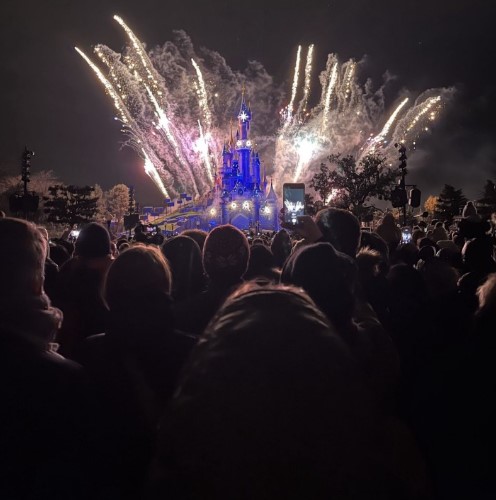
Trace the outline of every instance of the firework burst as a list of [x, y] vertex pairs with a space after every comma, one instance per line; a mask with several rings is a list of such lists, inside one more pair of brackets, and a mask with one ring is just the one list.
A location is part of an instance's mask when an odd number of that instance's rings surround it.
[[404, 97], [389, 116], [385, 114], [383, 86], [374, 91], [370, 82], [360, 83], [358, 77], [360, 63], [352, 60], [340, 63], [335, 53], [328, 56], [326, 68], [320, 75], [321, 97], [315, 108], [310, 106], [314, 45], [309, 46], [304, 59], [304, 48], [298, 46], [290, 95], [286, 106], [283, 87], [276, 84], [260, 63], [251, 60], [244, 71], [234, 71], [219, 53], [205, 49], [197, 52], [186, 33], [177, 30], [174, 40], [149, 51], [120, 16], [113, 16], [130, 42], [122, 54], [115, 52], [105, 45], [97, 45], [94, 50], [99, 66], [80, 50], [76, 49], [98, 78], [112, 101], [126, 138], [124, 143], [131, 147], [143, 158], [145, 171], [165, 196], [173, 198], [184, 192], [199, 198], [214, 187], [223, 145], [229, 138], [229, 123], [238, 113], [242, 86], [250, 99], [253, 117], [252, 135], [257, 141], [256, 148], [265, 163], [261, 168], [273, 177], [275, 186], [294, 181], [306, 182], [312, 177], [314, 168], [332, 151], [361, 156], [374, 151], [389, 156], [394, 142], [413, 143], [430, 122], [435, 120], [453, 89], [437, 89], [424, 92], [409, 106], [411, 99]]

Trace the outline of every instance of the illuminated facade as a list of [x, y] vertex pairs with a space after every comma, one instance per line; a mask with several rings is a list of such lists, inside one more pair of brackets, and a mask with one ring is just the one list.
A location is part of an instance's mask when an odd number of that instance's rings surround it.
[[210, 218], [210, 226], [218, 224], [231, 224], [241, 229], [259, 229], [278, 230], [278, 200], [271, 182], [269, 187], [266, 179], [265, 168], [262, 169], [259, 155], [255, 148], [255, 143], [250, 137], [250, 128], [252, 117], [251, 109], [246, 103], [243, 89], [240, 109], [237, 117], [238, 121], [238, 127], [234, 137], [232, 130], [229, 141], [224, 144], [222, 155], [222, 166], [217, 175], [213, 202], [208, 211]]

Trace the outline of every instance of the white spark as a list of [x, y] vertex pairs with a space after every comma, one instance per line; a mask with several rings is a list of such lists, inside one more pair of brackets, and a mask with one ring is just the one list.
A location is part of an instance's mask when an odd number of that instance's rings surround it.
[[145, 171], [147, 174], [154, 182], [159, 188], [164, 196], [164, 197], [169, 198], [168, 192], [156, 168], [148, 155], [144, 149], [142, 149], [143, 154], [145, 159], [144, 166]]
[[334, 89], [336, 85], [338, 72], [337, 73], [338, 63], [336, 62], [333, 66], [331, 72], [330, 79], [329, 77], [329, 82], [325, 96], [324, 106], [322, 118], [322, 131], [324, 134], [328, 124], [328, 116], [330, 107], [331, 97]]
[[211, 114], [208, 103], [208, 96], [205, 84], [201, 70], [199, 66], [194, 59], [190, 59], [192, 63], [197, 75], [199, 88], [199, 92], [198, 96], [200, 107], [203, 112], [207, 129], [210, 130], [211, 126], [212, 119]]

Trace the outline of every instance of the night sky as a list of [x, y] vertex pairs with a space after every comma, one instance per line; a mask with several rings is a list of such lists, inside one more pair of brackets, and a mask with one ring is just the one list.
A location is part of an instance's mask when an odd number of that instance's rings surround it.
[[426, 88], [456, 86], [457, 94], [433, 128], [433, 132], [419, 141], [419, 150], [411, 156], [411, 167], [408, 182], [418, 183], [425, 196], [438, 193], [445, 182], [463, 188], [469, 197], [478, 197], [486, 178], [496, 179], [496, 91], [494, 66], [496, 9], [489, 0], [456, 1], [436, 0], [375, 1], [369, 0], [249, 0], [245, 2], [219, 0], [59, 1], [3, 1], [0, 8], [0, 37], [2, 52], [0, 87], [0, 168], [15, 172], [25, 143], [36, 152], [33, 169], [52, 169], [65, 183], [100, 184], [106, 189], [119, 182], [136, 185], [138, 199], [146, 204], [157, 203], [163, 198], [142, 170], [142, 161], [133, 151], [119, 148], [122, 138], [112, 104], [91, 72], [74, 50], [75, 44], [90, 54], [92, 45], [103, 43], [119, 52], [126, 43], [122, 31], [112, 19], [113, 14], [120, 14], [148, 47], [170, 40], [174, 29], [185, 29], [197, 47], [203, 46], [220, 52], [234, 69], [243, 69], [249, 59], [259, 60], [289, 92], [297, 44], [316, 43], [315, 66], [319, 71], [324, 68], [327, 53], [336, 51], [341, 59], [368, 57], [364, 71], [379, 84], [383, 73], [388, 69], [396, 77], [387, 94], [390, 105], [404, 88], [418, 94]]

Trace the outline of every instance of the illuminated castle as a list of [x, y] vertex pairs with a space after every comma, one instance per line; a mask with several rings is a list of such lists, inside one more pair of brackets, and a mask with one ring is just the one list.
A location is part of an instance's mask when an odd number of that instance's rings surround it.
[[209, 209], [210, 221], [211, 226], [218, 224], [232, 224], [240, 229], [258, 229], [278, 230], [278, 201], [271, 182], [268, 188], [264, 167], [261, 172], [261, 163], [259, 155], [255, 149], [255, 145], [249, 135], [252, 113], [246, 102], [243, 88], [240, 110], [238, 114], [238, 128], [234, 137], [231, 129], [231, 139], [224, 144], [222, 155], [222, 166], [217, 175], [213, 203]]

